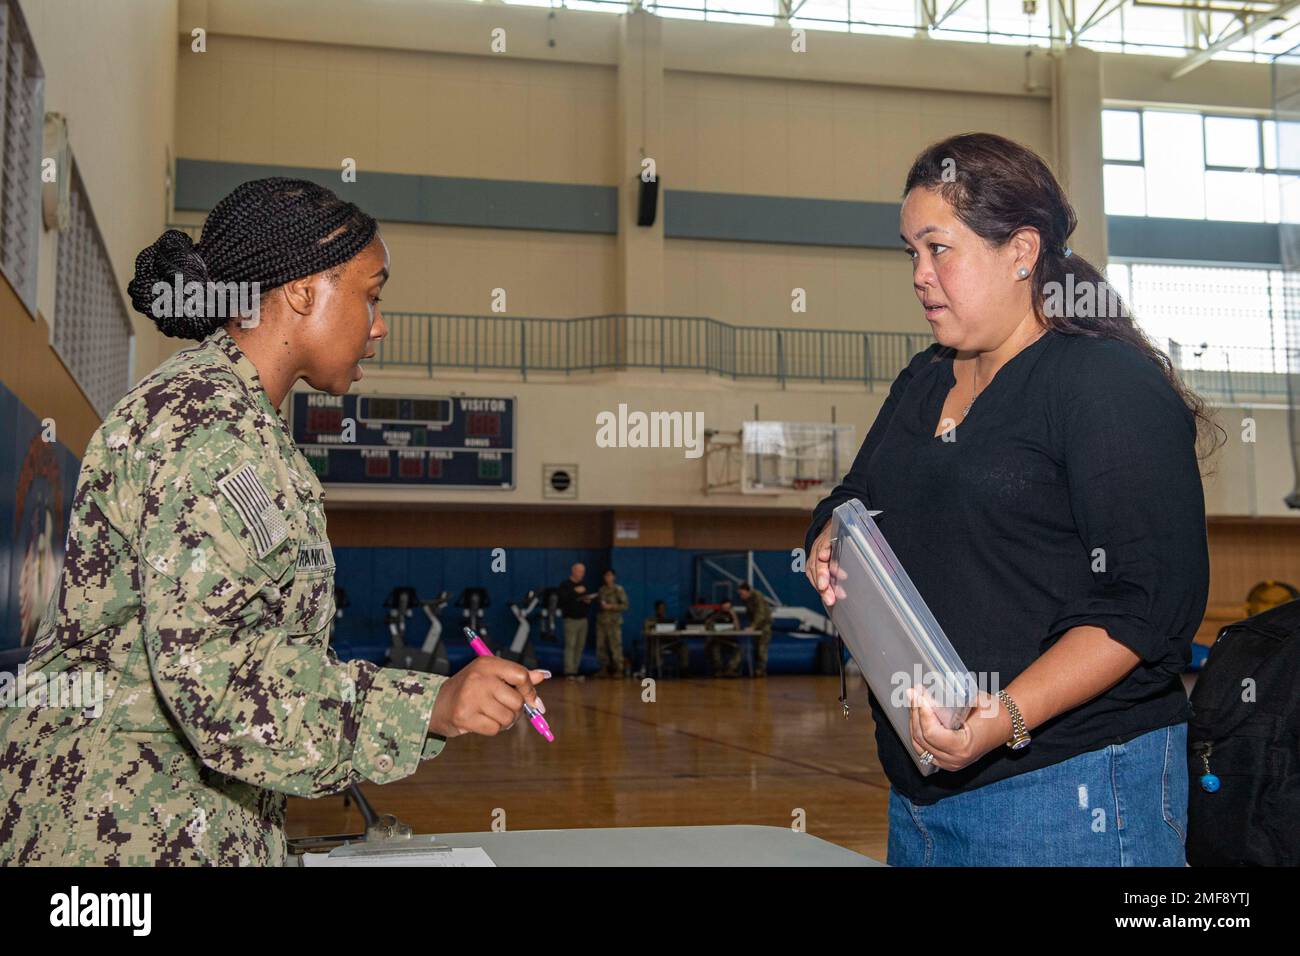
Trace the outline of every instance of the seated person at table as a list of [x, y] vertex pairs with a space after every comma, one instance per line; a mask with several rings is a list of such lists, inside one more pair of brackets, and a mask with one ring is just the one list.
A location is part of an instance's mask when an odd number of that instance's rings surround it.
[[[666, 602], [658, 599], [654, 604], [655, 615], [645, 619], [643, 623], [643, 634], [647, 635], [647, 642], [652, 641], [655, 649], [655, 662], [656, 671], [662, 671], [663, 654], [667, 651], [675, 650], [678, 662], [678, 671], [680, 676], [687, 676], [689, 672], [689, 641], [676, 633], [677, 620], [668, 614]], [[673, 625], [674, 630], [656, 632], [656, 625]]]
[[755, 660], [754, 677], [766, 677], [768, 653], [772, 635], [772, 616], [770, 604], [765, 596], [743, 581], [738, 588], [738, 593], [747, 610], [748, 620], [748, 628], [758, 632], [755, 638]]
[[[731, 677], [739, 677], [739, 667], [742, 657], [742, 652], [739, 640], [733, 636], [724, 636], [726, 630], [736, 631], [740, 629], [739, 620], [730, 599], [726, 599], [720, 605], [705, 621], [705, 629], [714, 632], [721, 626], [724, 630], [722, 633], [711, 633], [706, 641], [705, 648], [711, 663], [711, 672], [714, 676]], [[731, 649], [730, 659], [724, 670], [722, 664], [722, 653], [724, 646]]]

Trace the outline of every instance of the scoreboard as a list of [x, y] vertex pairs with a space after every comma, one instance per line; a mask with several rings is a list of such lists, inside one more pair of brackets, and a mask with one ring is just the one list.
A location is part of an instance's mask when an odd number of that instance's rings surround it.
[[445, 488], [510, 489], [514, 487], [514, 398], [365, 395], [334, 396], [317, 392], [294, 392], [290, 413], [290, 426], [294, 440], [323, 484], [346, 485], [413, 485]]

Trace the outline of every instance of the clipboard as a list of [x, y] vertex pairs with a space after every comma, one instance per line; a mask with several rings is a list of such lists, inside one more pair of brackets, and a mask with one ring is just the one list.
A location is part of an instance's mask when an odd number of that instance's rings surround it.
[[928, 694], [940, 721], [951, 730], [961, 726], [979, 700], [975, 677], [967, 670], [872, 517], [883, 512], [870, 512], [855, 498], [838, 506], [832, 513], [830, 579], [836, 599], [827, 612], [846, 647], [919, 771], [927, 776], [939, 769], [932, 764], [923, 764], [912, 746], [906, 688], [914, 686]]
[[349, 844], [336, 848], [327, 853], [304, 853], [301, 858], [301, 866], [310, 868], [331, 867], [492, 867], [496, 866], [482, 847], [451, 847], [439, 841], [437, 835], [412, 835], [404, 842], [395, 841], [389, 846], [363, 843]]

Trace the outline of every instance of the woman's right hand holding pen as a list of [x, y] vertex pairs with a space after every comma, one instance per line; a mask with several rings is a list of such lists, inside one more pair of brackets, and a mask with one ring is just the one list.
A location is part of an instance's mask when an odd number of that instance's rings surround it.
[[437, 694], [429, 726], [430, 733], [447, 738], [469, 733], [493, 736], [512, 726], [523, 710], [525, 702], [545, 714], [545, 708], [534, 687], [552, 675], [546, 670], [528, 670], [520, 664], [497, 657], [477, 657], [442, 684]]

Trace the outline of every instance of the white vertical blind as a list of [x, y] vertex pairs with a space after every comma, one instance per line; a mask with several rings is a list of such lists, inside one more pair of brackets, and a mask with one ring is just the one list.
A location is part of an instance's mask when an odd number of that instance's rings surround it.
[[68, 229], [59, 235], [56, 276], [54, 347], [99, 414], [104, 416], [129, 387], [132, 328], [123, 297], [74, 159], [71, 172], [70, 220]]
[[31, 312], [35, 315], [40, 184], [39, 150], [43, 127], [43, 74], [32, 41], [15, 0], [0, 0], [0, 137], [0, 243], [0, 269]]

